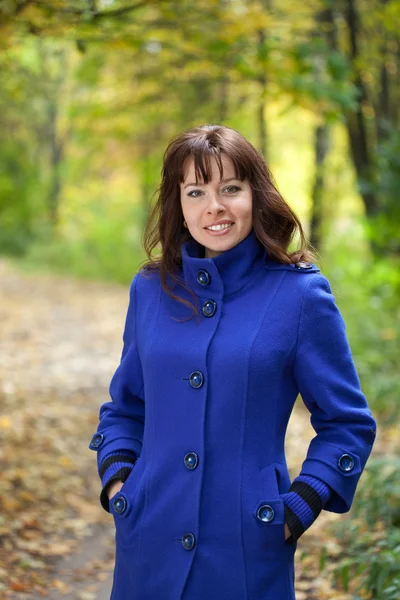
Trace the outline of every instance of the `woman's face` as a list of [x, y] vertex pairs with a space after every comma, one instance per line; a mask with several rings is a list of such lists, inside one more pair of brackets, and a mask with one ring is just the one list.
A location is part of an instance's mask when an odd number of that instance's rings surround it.
[[[235, 246], [248, 236], [252, 228], [252, 191], [248, 180], [241, 181], [235, 178], [233, 163], [229, 157], [222, 155], [223, 173], [224, 180], [219, 181], [219, 170], [216, 160], [212, 157], [212, 179], [208, 184], [200, 183], [195, 185], [196, 180], [193, 159], [188, 164], [185, 179], [180, 185], [180, 194], [182, 211], [189, 230], [194, 239], [205, 247], [205, 257], [211, 258]], [[219, 223], [223, 225], [213, 230], [208, 228]]]

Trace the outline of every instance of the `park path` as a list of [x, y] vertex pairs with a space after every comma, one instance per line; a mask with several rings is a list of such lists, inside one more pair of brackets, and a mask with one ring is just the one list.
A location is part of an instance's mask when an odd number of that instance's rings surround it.
[[[99, 505], [100, 482], [97, 475], [94, 453], [86, 447], [97, 425], [99, 407], [108, 397], [108, 385], [121, 353], [121, 339], [128, 298], [128, 287], [73, 279], [52, 274], [24, 273], [2, 260], [0, 264], [1, 291], [0, 306], [0, 440], [5, 467], [0, 478], [0, 507], [5, 517], [0, 518], [0, 538], [5, 540], [0, 556], [0, 596], [6, 598], [30, 599], [109, 600], [114, 559], [114, 526], [112, 518]], [[296, 557], [297, 600], [348, 600], [349, 596], [332, 590], [326, 577], [320, 576], [317, 569], [319, 550], [329, 521], [339, 516], [324, 512], [299, 541]], [[289, 424], [286, 448], [291, 475], [296, 477], [314, 432], [310, 426], [308, 413], [299, 398]], [[327, 541], [331, 555], [340, 552], [333, 541]]]

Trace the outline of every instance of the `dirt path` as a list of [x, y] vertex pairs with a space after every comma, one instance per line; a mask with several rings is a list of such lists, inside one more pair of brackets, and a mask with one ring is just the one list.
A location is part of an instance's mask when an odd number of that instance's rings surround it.
[[96, 471], [94, 453], [86, 447], [97, 425], [99, 407], [108, 397], [108, 384], [120, 356], [122, 330], [128, 298], [128, 288], [73, 280], [52, 275], [29, 275], [18, 272], [4, 261], [0, 261], [1, 296], [0, 300], [0, 445], [5, 467], [0, 477], [0, 515], [5, 514], [4, 522], [0, 516], [0, 543], [4, 534], [4, 545], [0, 544], [0, 597], [9, 598], [68, 598], [82, 600], [109, 598], [114, 554], [113, 542], [114, 528], [112, 519], [99, 505], [99, 481]]
[[[128, 287], [78, 281], [52, 275], [31, 275], [20, 273], [4, 261], [0, 261], [1, 294], [0, 299], [0, 432], [1, 457], [5, 466], [0, 478], [0, 503], [4, 517], [0, 517], [0, 553], [0, 596], [6, 598], [37, 598], [87, 600], [109, 600], [114, 556], [114, 527], [112, 519], [99, 505], [100, 484], [95, 467], [95, 455], [86, 447], [97, 424], [99, 407], [108, 397], [108, 384], [120, 356], [122, 331], [128, 299]], [[349, 596], [333, 592], [324, 578], [319, 577], [316, 566], [326, 524], [338, 516], [324, 513], [299, 541], [296, 562], [297, 600], [321, 600], [325, 598], [348, 600]], [[307, 412], [300, 401], [296, 406], [289, 425], [286, 448], [291, 475], [296, 477], [306, 453], [309, 442], [314, 435]]]

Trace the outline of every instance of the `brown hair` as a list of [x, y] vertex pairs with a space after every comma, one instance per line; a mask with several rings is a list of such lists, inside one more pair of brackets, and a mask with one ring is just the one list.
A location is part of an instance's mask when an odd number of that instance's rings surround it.
[[[267, 250], [270, 257], [281, 263], [289, 264], [301, 261], [315, 262], [315, 255], [309, 248], [300, 220], [280, 194], [263, 157], [247, 139], [234, 129], [219, 125], [204, 125], [191, 128], [175, 136], [166, 148], [163, 159], [161, 182], [156, 191], [158, 197], [146, 223], [143, 239], [143, 246], [148, 258], [141, 268], [146, 271], [158, 270], [163, 288], [171, 297], [193, 309], [193, 315], [197, 313], [197, 300], [195, 295], [175, 274], [181, 264], [181, 245], [192, 236], [183, 225], [183, 216], [180, 200], [180, 183], [184, 182], [186, 161], [193, 158], [197, 184], [200, 177], [207, 185], [212, 177], [211, 158], [216, 159], [222, 179], [223, 169], [221, 158], [222, 153], [230, 158], [235, 170], [235, 176], [241, 180], [248, 179], [252, 190], [253, 206], [253, 226], [257, 238]], [[174, 294], [167, 284], [168, 275], [179, 285], [183, 286], [193, 296], [194, 304]], [[288, 254], [288, 247], [297, 231], [300, 238], [300, 248]], [[161, 244], [161, 254], [151, 257], [152, 252], [157, 245]]]

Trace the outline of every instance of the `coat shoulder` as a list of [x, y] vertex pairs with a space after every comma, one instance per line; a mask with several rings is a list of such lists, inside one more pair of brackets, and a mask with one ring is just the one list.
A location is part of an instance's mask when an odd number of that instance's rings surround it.
[[159, 290], [160, 286], [160, 277], [158, 269], [144, 269], [142, 268], [138, 270], [133, 279], [132, 285], [136, 288], [136, 293], [142, 295], [146, 296], [153, 293], [154, 294]]
[[265, 265], [266, 270], [281, 271], [289, 271], [298, 274], [305, 274], [316, 273], [320, 272], [320, 268], [315, 264], [311, 262], [303, 261], [296, 263], [285, 264], [274, 260], [268, 260]]

